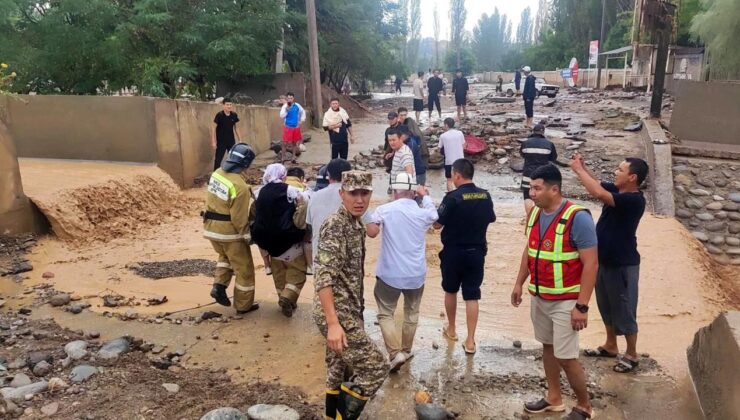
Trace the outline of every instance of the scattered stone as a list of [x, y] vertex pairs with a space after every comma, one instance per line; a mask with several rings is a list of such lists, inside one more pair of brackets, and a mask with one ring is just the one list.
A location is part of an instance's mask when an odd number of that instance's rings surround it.
[[42, 278], [47, 279], [54, 278], [55, 276], [53, 272], [45, 272], [42, 274]]
[[71, 298], [69, 294], [64, 293], [60, 293], [55, 295], [50, 298], [49, 302], [53, 307], [57, 307], [67, 305], [71, 300]]
[[508, 161], [509, 160], [508, 157], [505, 157], [498, 159], [498, 163], [501, 164], [506, 164]]
[[13, 378], [9, 385], [13, 388], [17, 388], [21, 387], [26, 386], [32, 383], [31, 379], [25, 374], [23, 373], [17, 373]]
[[159, 305], [167, 302], [168, 301], [167, 296], [161, 295], [159, 296], [152, 297], [147, 299], [147, 303], [151, 306]]
[[155, 345], [151, 350], [151, 353], [156, 354], [158, 354], [164, 351], [164, 347], [159, 345]]
[[693, 216], [693, 214], [692, 212], [685, 209], [679, 209], [677, 210], [676, 211], [676, 216], [682, 218], [689, 218]]
[[456, 417], [442, 407], [438, 405], [434, 404], [418, 404], [415, 408], [417, 419], [422, 420], [447, 420], [448, 418], [452, 418]]
[[576, 150], [580, 149], [581, 145], [579, 144], [572, 144], [568, 146], [567, 145], [566, 150]]
[[78, 360], [84, 358], [88, 353], [87, 349], [88, 343], [82, 340], [78, 340], [65, 344], [64, 350], [68, 357], [74, 360]]
[[18, 313], [21, 315], [30, 315], [32, 312], [33, 311], [29, 308], [23, 307], [18, 310]]
[[505, 149], [500, 148], [496, 148], [493, 152], [494, 155], [497, 156], [506, 156], [507, 153]]
[[97, 331], [90, 331], [86, 334], [87, 336], [87, 337], [92, 339], [96, 339], [100, 337], [100, 333]]
[[127, 337], [120, 337], [113, 340], [104, 345], [98, 352], [98, 357], [105, 359], [114, 359], [125, 353], [127, 353], [130, 349], [130, 339]]
[[42, 361], [46, 361], [50, 363], [53, 362], [53, 356], [49, 353], [42, 351], [37, 351], [29, 353], [28, 358], [28, 366], [34, 366], [38, 363]]
[[48, 382], [42, 380], [38, 382], [30, 384], [16, 388], [4, 388], [0, 389], [0, 394], [1, 392], [3, 398], [10, 400], [19, 401], [25, 400], [26, 396], [32, 396], [44, 392], [48, 389]]
[[41, 413], [47, 416], [52, 416], [56, 414], [58, 412], [59, 408], [59, 403], [57, 402], [53, 402], [46, 405], [45, 405], [40, 409]]
[[170, 383], [164, 383], [162, 386], [170, 393], [178, 393], [180, 389], [180, 387], [178, 384]]
[[60, 378], [54, 377], [49, 380], [48, 385], [48, 389], [51, 393], [64, 389], [68, 387], [68, 385], [65, 381]]
[[520, 340], [517, 340], [513, 341], [513, 346], [516, 348], [521, 348], [522, 346], [522, 342]]
[[524, 162], [524, 161], [520, 159], [515, 159], [517, 160], [511, 160], [509, 165], [512, 170], [513, 171], [519, 173], [523, 172]]
[[250, 420], [299, 420], [300, 416], [298, 412], [288, 406], [284, 405], [256, 404], [258, 405], [251, 406], [247, 411], [247, 415]]
[[7, 365], [8, 370], [9, 369], [20, 369], [26, 367], [28, 362], [26, 358], [24, 357], [18, 357], [12, 362]]
[[428, 404], [432, 403], [432, 398], [430, 394], [426, 391], [422, 390], [419, 390], [415, 392], [414, 397], [415, 404]]
[[79, 365], [72, 369], [70, 374], [70, 378], [71, 382], [76, 383], [81, 383], [85, 381], [98, 372], [98, 368], [88, 365]]
[[695, 238], [703, 242], [705, 242], [709, 240], [709, 237], [704, 232], [698, 231], [693, 231], [692, 234]]
[[217, 312], [211, 311], [205, 311], [201, 316], [201, 320], [207, 320], [215, 318], [219, 318], [222, 317], [222, 314]]
[[51, 372], [52, 368], [52, 367], [49, 363], [45, 361], [41, 361], [34, 366], [32, 370], [35, 376], [40, 377], [46, 376], [47, 374]]
[[696, 213], [696, 218], [703, 221], [710, 221], [715, 219], [713, 215], [708, 213], [698, 213], [697, 215]]
[[638, 122], [630, 124], [624, 127], [624, 131], [636, 132], [641, 130], [642, 128], [642, 121], [638, 121]]
[[205, 414], [200, 420], [248, 420], [248, 417], [240, 411], [235, 408], [227, 407], [215, 409]]
[[73, 314], [78, 314], [82, 312], [84, 310], [83, 309], [82, 305], [78, 304], [72, 304], [66, 308], [67, 311]]
[[703, 189], [690, 189], [689, 191], [692, 195], [699, 196], [709, 196], [712, 194], [708, 191]]

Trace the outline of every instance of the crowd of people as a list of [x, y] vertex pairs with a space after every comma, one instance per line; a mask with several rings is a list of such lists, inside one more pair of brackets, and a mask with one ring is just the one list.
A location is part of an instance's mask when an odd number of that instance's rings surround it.
[[[352, 169], [346, 158], [346, 142], [352, 140], [351, 121], [334, 98], [322, 121], [330, 137], [332, 160], [320, 170], [315, 188], [307, 188], [303, 169], [276, 163], [266, 166], [260, 188], [248, 185], [244, 176], [256, 155], [247, 143], [232, 144], [228, 156], [213, 173], [207, 187], [204, 234], [219, 256], [211, 295], [220, 305], [233, 306], [226, 289], [235, 275], [233, 308], [242, 315], [260, 308], [254, 301], [255, 276], [250, 244], [258, 245], [274, 282], [280, 310], [287, 318], [293, 315], [307, 275], [314, 274], [313, 318], [326, 342], [326, 418], [357, 419], [369, 399], [373, 397], [389, 375], [399, 370], [414, 355], [413, 346], [427, 275], [426, 240], [429, 229], [440, 229], [442, 246], [439, 256], [446, 320], [441, 329], [444, 339], [459, 343], [467, 356], [477, 353], [476, 331], [489, 242], [488, 227], [497, 220], [490, 193], [474, 183], [475, 167], [464, 155], [465, 138], [451, 117], [445, 120], [439, 147], [444, 151], [448, 191], [437, 208], [425, 186], [424, 138], [405, 107], [389, 113], [384, 142], [390, 201], [369, 211], [373, 188], [372, 173]], [[520, 149], [525, 161], [521, 187], [525, 204], [525, 236], [520, 264], [511, 295], [511, 305], [521, 306], [526, 280], [534, 335], [543, 348], [543, 364], [548, 386], [544, 398], [524, 403], [524, 410], [531, 413], [566, 411], [560, 387], [560, 371], [564, 371], [577, 401], [566, 418], [576, 420], [594, 418], [583, 367], [579, 362], [579, 332], [587, 327], [590, 299], [594, 293], [606, 332], [604, 345], [583, 351], [583, 356], [615, 358], [614, 372], [627, 373], [638, 368], [636, 319], [640, 260], [635, 234], [646, 205], [640, 187], [647, 175], [648, 165], [640, 158], [627, 158], [617, 166], [613, 183], [601, 182], [589, 171], [582, 155], [574, 152], [568, 164], [586, 190], [604, 205], [595, 225], [589, 209], [564, 198], [556, 148], [545, 136], [545, 128], [537, 124]], [[366, 238], [381, 238], [373, 291], [385, 352], [379, 348], [364, 329]], [[286, 142], [297, 137], [288, 123], [300, 122], [304, 111], [289, 99], [280, 111], [286, 122]], [[464, 339], [457, 333], [457, 308], [459, 292], [465, 304], [466, 333]], [[237, 122], [239, 118], [225, 106], [215, 121]], [[403, 299], [403, 325], [398, 329], [394, 317], [401, 295]], [[627, 352], [620, 355], [617, 336], [626, 336]], [[468, 89], [460, 83], [453, 90]]]

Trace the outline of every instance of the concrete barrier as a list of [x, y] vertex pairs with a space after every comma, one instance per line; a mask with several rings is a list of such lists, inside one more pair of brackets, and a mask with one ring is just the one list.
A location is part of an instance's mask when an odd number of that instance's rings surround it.
[[653, 211], [655, 214], [673, 217], [675, 213], [675, 205], [673, 191], [672, 158], [671, 147], [666, 138], [659, 121], [650, 119], [644, 119], [641, 134], [646, 151], [646, 155], [649, 166], [648, 180], [649, 184], [649, 191], [652, 197]]
[[726, 144], [740, 146], [740, 117], [740, 82], [724, 82], [720, 81], [704, 82], [685, 80], [675, 80], [675, 102], [670, 124], [671, 132], [682, 140]]
[[687, 351], [688, 362], [691, 375], [705, 417], [710, 420], [729, 419], [740, 419], [740, 312], [732, 311], [722, 313], [708, 326], [701, 329], [696, 333], [693, 342]]

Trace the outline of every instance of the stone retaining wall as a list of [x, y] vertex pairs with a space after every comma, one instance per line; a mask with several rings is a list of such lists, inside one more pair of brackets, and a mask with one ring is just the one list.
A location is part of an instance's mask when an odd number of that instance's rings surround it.
[[673, 167], [676, 216], [706, 248], [709, 253], [719, 262], [740, 265], [740, 162], [683, 158], [673, 158]]

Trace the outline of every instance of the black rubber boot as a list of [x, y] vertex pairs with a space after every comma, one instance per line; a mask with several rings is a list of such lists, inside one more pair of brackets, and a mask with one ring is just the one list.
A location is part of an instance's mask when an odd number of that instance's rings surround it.
[[337, 419], [346, 420], [357, 420], [362, 412], [369, 398], [362, 395], [355, 385], [351, 382], [344, 382], [341, 386], [337, 407]]
[[325, 416], [326, 420], [336, 420], [337, 408], [340, 390], [326, 390], [325, 412]]
[[292, 317], [293, 314], [297, 306], [297, 305], [293, 304], [291, 301], [284, 297], [280, 297], [278, 303], [281, 309], [282, 314], [288, 318]]
[[231, 302], [227, 295], [226, 291], [226, 287], [220, 284], [214, 284], [212, 289], [210, 295], [218, 304], [229, 307], [231, 306]]
[[260, 306], [259, 305], [258, 303], [253, 303], [250, 307], [245, 310], [237, 310], [237, 314], [242, 315], [258, 310]]

